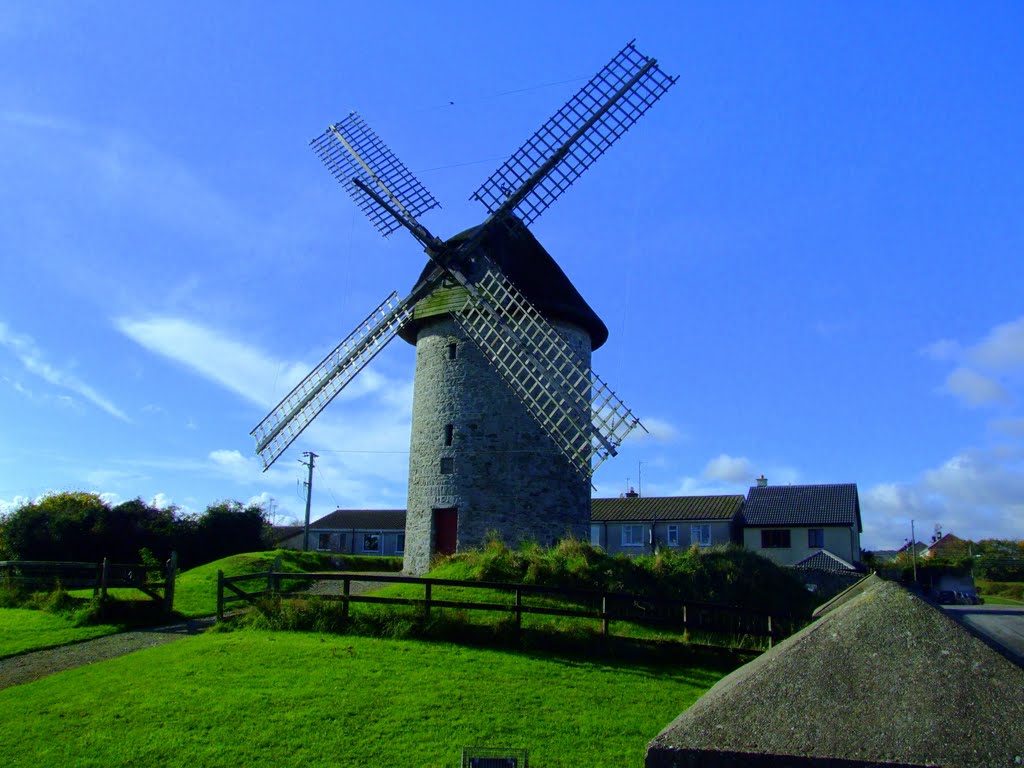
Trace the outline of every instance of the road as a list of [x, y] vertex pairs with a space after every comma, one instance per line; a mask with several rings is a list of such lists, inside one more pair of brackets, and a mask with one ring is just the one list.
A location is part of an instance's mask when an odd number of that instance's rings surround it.
[[981, 605], [979, 606], [941, 606], [949, 615], [979, 633], [984, 635], [1007, 651], [1018, 663], [1024, 666], [1024, 606]]

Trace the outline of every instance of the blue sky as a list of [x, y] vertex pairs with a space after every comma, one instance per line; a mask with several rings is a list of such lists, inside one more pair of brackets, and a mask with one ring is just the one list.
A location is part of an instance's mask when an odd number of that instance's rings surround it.
[[279, 521], [303, 514], [301, 451], [318, 452], [313, 515], [341, 507], [404, 507], [414, 351], [396, 340], [268, 472], [262, 473], [248, 432], [280, 397], [391, 290], [408, 291], [424, 259], [410, 237], [380, 238], [306, 146], [328, 124], [356, 108], [444, 205], [423, 222], [444, 237], [483, 219], [469, 193], [630, 38], [681, 80], [656, 107], [532, 228], [609, 327], [612, 336], [593, 364], [652, 431], [627, 443], [595, 476], [599, 496], [642, 484], [643, 495], [743, 493], [761, 472], [773, 483], [858, 482], [869, 549], [901, 545], [913, 517], [924, 539], [936, 524], [967, 538], [1024, 536], [1024, 58], [1022, 5], [1010, 3], [758, 3], [518, 4], [489, 10], [484, 4], [25, 3], [0, 7], [0, 512], [48, 491], [77, 489], [199, 510], [222, 498], [273, 500]]

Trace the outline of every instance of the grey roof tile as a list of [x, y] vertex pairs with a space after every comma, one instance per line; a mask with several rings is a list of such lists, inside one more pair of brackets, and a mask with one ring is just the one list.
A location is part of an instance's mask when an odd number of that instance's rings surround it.
[[405, 530], [406, 510], [347, 510], [339, 509], [309, 524], [311, 530], [350, 530], [354, 529], [365, 530]]
[[716, 496], [648, 497], [592, 498], [591, 506], [592, 510], [591, 518], [592, 522], [650, 521], [656, 517], [659, 521], [684, 520], [732, 520], [740, 511], [744, 502], [743, 495], [722, 495]]
[[786, 526], [856, 526], [859, 533], [862, 529], [858, 491], [855, 483], [833, 484], [750, 487], [741, 517], [744, 525], [757, 527]]
[[794, 564], [793, 568], [812, 570], [817, 570], [835, 572], [855, 571], [858, 569], [854, 565], [839, 557], [828, 550], [822, 549]]

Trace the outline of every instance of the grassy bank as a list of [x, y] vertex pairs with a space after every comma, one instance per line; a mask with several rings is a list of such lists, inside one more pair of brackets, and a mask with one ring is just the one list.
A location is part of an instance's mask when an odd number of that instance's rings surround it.
[[430, 643], [305, 634], [243, 631], [203, 635], [0, 691], [0, 743], [4, 743], [7, 766], [68, 765], [339, 766], [456, 766], [463, 746], [500, 745], [528, 747], [532, 763], [545, 766], [642, 766], [645, 743], [724, 674], [725, 669], [597, 662]]
[[119, 625], [95, 624], [77, 625], [73, 614], [63, 613], [50, 613], [39, 610], [19, 608], [1, 608], [0, 613], [0, 658], [11, 656], [35, 650], [40, 650], [78, 642], [114, 633], [120, 630]]

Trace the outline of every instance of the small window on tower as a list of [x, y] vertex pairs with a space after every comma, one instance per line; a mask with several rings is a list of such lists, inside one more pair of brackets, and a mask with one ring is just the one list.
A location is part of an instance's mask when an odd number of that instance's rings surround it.
[[445, 427], [444, 445], [447, 447], [453, 445], [454, 428], [452, 424], [447, 424]]
[[447, 345], [447, 356], [448, 360], [455, 360], [457, 357], [457, 342], [449, 342]]
[[442, 457], [440, 460], [440, 474], [454, 474], [454, 457]]

